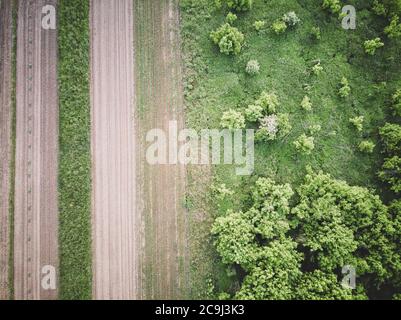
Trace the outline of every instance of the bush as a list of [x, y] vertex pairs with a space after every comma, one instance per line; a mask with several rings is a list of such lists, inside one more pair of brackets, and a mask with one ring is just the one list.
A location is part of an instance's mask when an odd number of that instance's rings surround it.
[[257, 20], [259, 21], [255, 21], [253, 25], [256, 31], [260, 32], [265, 26], [266, 24], [266, 22], [262, 20]]
[[280, 20], [276, 20], [272, 25], [272, 29], [276, 34], [280, 34], [285, 32], [287, 29], [287, 24], [283, 21], [279, 19]]
[[313, 125], [309, 127], [309, 131], [312, 136], [320, 132], [322, 129], [321, 125]]
[[316, 75], [318, 75], [325, 69], [321, 66], [321, 62], [320, 61], [316, 63], [312, 68], [312, 73]]
[[237, 19], [237, 15], [231, 12], [229, 12], [226, 17], [226, 22], [230, 24], [231, 26]]
[[322, 8], [330, 10], [333, 14], [339, 13], [341, 10], [341, 4], [339, 0], [323, 0]]
[[340, 83], [341, 85], [341, 89], [340, 87], [339, 93], [340, 97], [345, 98], [349, 96], [351, 92], [351, 89], [349, 85], [348, 79], [345, 77], [343, 77]]
[[357, 117], [349, 119], [349, 122], [354, 125], [355, 128], [360, 132], [364, 131], [363, 130], [364, 117], [362, 116], [358, 116], [360, 117]]
[[215, 44], [219, 46], [221, 52], [227, 55], [232, 54], [238, 55], [241, 51], [243, 42], [244, 42], [244, 35], [236, 28], [227, 23], [225, 23], [219, 28], [211, 33], [211, 38]]
[[255, 138], [258, 141], [265, 141], [265, 142], [274, 140], [277, 138], [277, 134], [279, 130], [279, 125], [278, 118], [277, 116], [273, 114], [260, 119], [260, 125], [259, 129], [256, 133]]
[[374, 0], [373, 6], [372, 9], [374, 13], [380, 16], [386, 16], [387, 14], [387, 10], [384, 5], [377, 0]]
[[374, 149], [376, 146], [372, 141], [366, 140], [364, 141], [362, 141], [359, 145], [359, 150], [364, 153], [373, 153]]
[[365, 41], [364, 45], [366, 53], [373, 56], [376, 52], [377, 49], [383, 47], [384, 45], [384, 44], [379, 37], [374, 39]]
[[252, 104], [254, 105], [249, 105], [245, 111], [245, 116], [247, 121], [252, 122], [256, 122], [260, 120], [263, 116], [263, 112], [264, 110], [262, 106], [257, 104]]
[[394, 124], [386, 123], [385, 126], [380, 129], [379, 132], [385, 147], [385, 151], [391, 154], [401, 152], [401, 126], [397, 124]]
[[286, 24], [288, 26], [293, 27], [300, 23], [301, 21], [298, 16], [297, 16], [295, 12], [292, 11], [285, 14], [284, 15], [282, 19]]
[[312, 104], [309, 97], [307, 96], [305, 96], [302, 101], [301, 104], [302, 109], [304, 109], [306, 111], [311, 111], [312, 109]]
[[221, 119], [221, 127], [227, 129], [234, 130], [241, 129], [245, 128], [245, 119], [243, 115], [241, 113], [234, 110], [230, 110], [226, 112], [225, 111]]
[[258, 61], [256, 60], [250, 60], [247, 64], [246, 69], [246, 73], [252, 76], [259, 74], [260, 70], [260, 66]]
[[392, 107], [394, 111], [394, 114], [397, 115], [401, 117], [401, 89], [398, 89], [394, 95], [393, 94], [392, 100], [393, 98], [393, 103]]
[[384, 31], [388, 36], [390, 38], [397, 38], [401, 36], [401, 24], [399, 20], [399, 16], [395, 15], [394, 15], [391, 20], [390, 25], [386, 27]]
[[277, 115], [278, 119], [279, 134], [279, 138], [282, 138], [289, 134], [292, 129], [292, 126], [289, 119], [289, 114], [285, 113], [281, 113]]
[[258, 100], [255, 103], [258, 105], [262, 106], [264, 110], [265, 110], [269, 113], [274, 113], [279, 105], [279, 103], [277, 95], [274, 93], [268, 93], [265, 91], [263, 91], [260, 96]]
[[396, 193], [400, 193], [401, 191], [401, 158], [398, 156], [394, 156], [394, 157], [386, 159], [383, 165], [382, 169], [379, 173], [379, 177], [382, 181], [387, 183], [390, 184], [390, 189]]
[[253, 4], [253, 0], [216, 0], [216, 2], [220, 7], [224, 2], [228, 7], [228, 8], [232, 9], [236, 11], [241, 12], [247, 11], [251, 9]]
[[320, 27], [312, 27], [310, 34], [311, 34], [312, 38], [312, 39], [317, 40], [321, 40], [321, 31]]
[[311, 136], [309, 137], [304, 134], [303, 134], [293, 143], [297, 151], [304, 154], [309, 155], [311, 154], [315, 147], [314, 141], [314, 137]]

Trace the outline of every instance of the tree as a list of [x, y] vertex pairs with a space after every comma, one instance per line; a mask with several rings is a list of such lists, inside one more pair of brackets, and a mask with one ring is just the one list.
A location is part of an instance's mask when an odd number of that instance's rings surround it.
[[401, 24], [399, 20], [399, 16], [398, 15], [394, 15], [391, 20], [390, 23], [390, 25], [386, 27], [384, 31], [388, 36], [390, 38], [397, 38], [401, 36]]
[[322, 8], [330, 10], [333, 14], [339, 13], [341, 9], [341, 5], [339, 0], [323, 0]]
[[384, 144], [385, 150], [388, 153], [393, 154], [401, 151], [401, 126], [397, 124], [386, 123], [385, 126], [380, 129], [380, 135]]
[[312, 109], [312, 104], [309, 97], [307, 96], [305, 96], [302, 101], [301, 104], [302, 109], [304, 109], [306, 111], [311, 111]]
[[251, 9], [253, 4], [253, 0], [216, 0], [217, 4], [221, 6], [224, 2], [228, 7], [228, 8], [232, 9], [238, 12], [240, 12], [247, 11]]
[[233, 27], [228, 23], [225, 23], [219, 28], [211, 33], [211, 38], [214, 43], [219, 46], [221, 53], [228, 55], [232, 54], [236, 55], [241, 52], [242, 45], [244, 41], [244, 36], [237, 28]]
[[256, 60], [250, 60], [247, 64], [246, 69], [246, 73], [252, 76], [259, 74], [260, 70], [260, 65], [258, 61]]
[[372, 141], [368, 140], [365, 140], [361, 142], [358, 147], [360, 151], [360, 152], [367, 153], [373, 153], [374, 149], [376, 146]]
[[387, 158], [385, 161], [383, 165], [382, 169], [379, 173], [379, 178], [383, 181], [391, 185], [390, 189], [396, 193], [400, 193], [401, 191], [401, 158], [398, 156], [393, 156], [395, 157]]
[[296, 292], [296, 298], [300, 300], [363, 300], [367, 299], [366, 294], [360, 288], [357, 295], [354, 295], [351, 289], [346, 289], [341, 286], [335, 274], [323, 272], [319, 270], [314, 270], [316, 271], [304, 273], [301, 278], [298, 286]]
[[341, 84], [341, 88], [339, 89], [339, 93], [340, 97], [345, 98], [349, 96], [351, 92], [351, 87], [349, 86], [349, 82], [347, 78], [346, 77], [342, 77], [340, 84]]
[[279, 19], [274, 22], [273, 22], [272, 26], [272, 30], [277, 34], [279, 34], [284, 33], [287, 29], [287, 25], [283, 20]]

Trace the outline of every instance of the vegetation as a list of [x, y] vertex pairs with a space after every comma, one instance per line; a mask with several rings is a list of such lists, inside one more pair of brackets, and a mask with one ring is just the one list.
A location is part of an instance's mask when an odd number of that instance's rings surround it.
[[220, 52], [227, 55], [232, 54], [236, 55], [240, 53], [244, 40], [244, 36], [237, 28], [233, 27], [228, 23], [225, 23], [219, 28], [211, 33], [211, 37], [214, 43], [219, 46]]
[[[387, 121], [398, 125], [400, 120], [393, 120], [401, 98], [396, 93], [400, 86], [401, 57], [398, 37], [391, 38], [384, 32], [397, 9], [392, 1], [379, 1], [387, 13], [379, 17], [368, 3], [361, 1], [354, 2], [358, 12], [358, 29], [351, 31], [342, 29], [338, 18], [343, 2], [337, 1], [255, 0], [251, 10], [239, 14], [235, 26], [245, 37], [239, 54], [226, 56], [217, 53], [209, 37], [210, 31], [219, 27], [228, 11], [227, 7], [217, 8], [207, 0], [183, 0], [181, 4], [183, 21], [182, 30], [184, 52], [186, 95], [188, 125], [198, 129], [219, 127], [224, 113], [232, 109], [245, 118], [245, 127], [256, 129], [255, 170], [251, 177], [237, 177], [232, 166], [217, 166], [212, 168], [212, 181], [230, 191], [222, 196], [215, 192], [188, 196], [194, 202], [201, 197], [208, 198], [208, 206], [202, 208], [210, 213], [210, 219], [204, 222], [204, 229], [212, 229], [212, 238], [204, 238], [202, 259], [198, 259], [194, 279], [199, 279], [202, 275], [213, 283], [213, 290], [207, 289], [198, 280], [194, 295], [198, 297], [207, 291], [212, 298], [271, 299], [375, 299], [398, 297], [401, 290], [399, 255], [400, 206], [397, 202], [398, 160], [386, 161], [397, 156], [397, 151], [387, 150], [385, 139], [380, 129]], [[343, 289], [341, 269], [345, 264], [355, 266], [358, 277], [356, 290]], [[375, 59], [365, 52], [365, 40], [379, 38], [386, 45], [380, 50], [375, 49]], [[243, 68], [256, 56], [261, 67], [257, 77], [248, 77]], [[293, 11], [302, 22], [293, 29], [283, 15]], [[377, 145], [368, 156], [358, 148], [363, 141], [368, 151], [372, 145]], [[285, 134], [280, 135], [280, 120], [287, 124]], [[265, 194], [254, 198], [260, 188], [267, 190]], [[277, 200], [276, 193], [288, 202], [289, 211], [284, 201]], [[320, 173], [307, 172], [308, 164]], [[304, 100], [309, 111], [305, 112], [300, 103]], [[238, 225], [242, 231], [240, 235], [233, 228]], [[265, 22], [256, 30], [256, 21]], [[391, 138], [387, 145], [397, 144]]]
[[251, 60], [247, 62], [246, 70], [247, 74], [251, 75], [252, 76], [259, 74], [260, 70], [260, 65], [258, 61], [256, 60]]
[[60, 0], [58, 7], [59, 24], [58, 29], [59, 59], [59, 70], [60, 134], [59, 195], [60, 225], [59, 229], [60, 249], [60, 299], [91, 299], [92, 286], [91, 257], [91, 231], [90, 227], [91, 217], [90, 207], [91, 191], [90, 118], [89, 87], [89, 2], [78, 0]]
[[376, 50], [384, 46], [384, 44], [379, 37], [374, 39], [365, 41], [364, 45], [365, 47], [365, 52], [370, 55], [374, 55], [376, 52]]

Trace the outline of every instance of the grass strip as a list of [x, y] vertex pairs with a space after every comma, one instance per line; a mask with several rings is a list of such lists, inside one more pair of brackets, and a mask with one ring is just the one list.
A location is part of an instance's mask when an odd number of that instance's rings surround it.
[[59, 55], [58, 74], [59, 80], [60, 126], [59, 194], [60, 226], [59, 235], [60, 251], [60, 300], [86, 300], [92, 298], [91, 242], [91, 160], [90, 137], [90, 63], [89, 0], [60, 0], [58, 7], [58, 37]]

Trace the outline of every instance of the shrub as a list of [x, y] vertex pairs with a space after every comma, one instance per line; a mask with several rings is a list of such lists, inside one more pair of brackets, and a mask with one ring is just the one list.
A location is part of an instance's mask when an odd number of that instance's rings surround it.
[[359, 145], [359, 150], [364, 153], [373, 153], [375, 146], [375, 145], [372, 141], [366, 140], [364, 141], [362, 141]]
[[318, 75], [325, 69], [321, 66], [321, 62], [320, 61], [316, 63], [312, 68], [312, 73], [316, 75]]
[[394, 15], [391, 20], [390, 25], [385, 28], [384, 32], [387, 34], [389, 38], [397, 38], [401, 36], [401, 24], [399, 20], [399, 16], [398, 15]]
[[304, 109], [306, 111], [311, 111], [312, 109], [312, 104], [309, 97], [307, 96], [305, 96], [302, 101], [301, 104], [302, 109]]
[[373, 6], [372, 9], [375, 14], [382, 16], [386, 16], [387, 14], [387, 10], [384, 5], [377, 0], [374, 0]]
[[385, 151], [391, 154], [398, 153], [396, 152], [401, 152], [401, 126], [397, 124], [394, 124], [386, 123], [379, 131], [381, 137], [385, 147]]
[[340, 83], [341, 84], [341, 88], [339, 89], [339, 93], [340, 97], [345, 98], [349, 96], [351, 92], [351, 89], [349, 85], [348, 79], [345, 77], [343, 77]]
[[339, 13], [341, 10], [341, 4], [339, 0], [323, 0], [322, 8], [330, 10], [333, 14]]
[[365, 41], [364, 45], [366, 53], [373, 56], [376, 52], [377, 49], [383, 47], [384, 45], [384, 44], [379, 37], [374, 39]]
[[220, 52], [227, 55], [232, 54], [236, 55], [240, 53], [244, 39], [244, 35], [236, 28], [227, 23], [225, 23], [219, 28], [211, 33], [211, 38], [215, 44], [219, 46]]
[[318, 125], [313, 125], [309, 127], [309, 131], [312, 136], [320, 132], [322, 128], [321, 125], [316, 124]]
[[358, 116], [360, 117], [357, 117], [349, 119], [349, 122], [354, 125], [355, 128], [360, 132], [364, 131], [363, 130], [364, 117], [362, 116]]
[[253, 0], [216, 0], [216, 3], [221, 6], [224, 2], [228, 7], [229, 8], [239, 12], [247, 11], [251, 9], [253, 4]]
[[400, 193], [401, 191], [401, 158], [398, 156], [394, 156], [394, 157], [386, 159], [383, 165], [382, 169], [379, 173], [379, 177], [382, 181], [387, 183], [391, 185], [390, 189], [396, 193]]
[[226, 22], [230, 24], [231, 26], [237, 19], [237, 15], [231, 12], [229, 12], [226, 17]]
[[282, 138], [289, 134], [292, 129], [292, 126], [289, 119], [289, 114], [285, 113], [281, 113], [277, 115], [278, 119], [279, 134], [279, 138]]
[[398, 89], [394, 95], [393, 94], [392, 100], [393, 98], [393, 103], [392, 107], [395, 115], [401, 116], [401, 89]]
[[310, 32], [313, 39], [316, 40], [321, 40], [321, 31], [320, 27], [312, 27], [311, 32]]
[[259, 21], [255, 21], [253, 25], [256, 31], [260, 32], [265, 26], [266, 24], [266, 22], [262, 20], [257, 20]]
[[252, 122], [256, 122], [259, 120], [263, 117], [263, 112], [264, 110], [262, 106], [257, 104], [251, 104], [253, 105], [249, 105], [245, 111], [245, 116], [247, 121]]
[[272, 25], [272, 29], [276, 34], [280, 34], [285, 32], [287, 28], [287, 24], [283, 21], [280, 19], [278, 20], [276, 20]]
[[221, 127], [223, 128], [232, 130], [241, 129], [245, 128], [245, 119], [243, 115], [241, 113], [234, 110], [230, 110], [226, 112], [225, 111], [221, 119]]
[[246, 69], [246, 73], [252, 76], [259, 74], [260, 70], [260, 66], [258, 61], [256, 60], [250, 60], [247, 64]]
[[262, 106], [264, 110], [265, 110], [269, 113], [274, 113], [279, 105], [279, 103], [277, 95], [274, 93], [269, 93], [265, 91], [263, 91], [260, 96], [256, 101], [255, 103], [258, 105]]
[[258, 141], [271, 141], [276, 139], [277, 138], [277, 134], [279, 130], [279, 125], [278, 118], [277, 116], [273, 114], [260, 119], [260, 125], [259, 129], [256, 134], [255, 139]]
[[309, 138], [307, 135], [303, 134], [293, 143], [297, 151], [304, 154], [309, 155], [311, 154], [315, 147], [314, 141], [314, 137], [310, 136]]
[[285, 14], [284, 15], [282, 19], [286, 24], [288, 26], [293, 27], [300, 23], [301, 21], [299, 17], [297, 16], [295, 12], [292, 11]]

